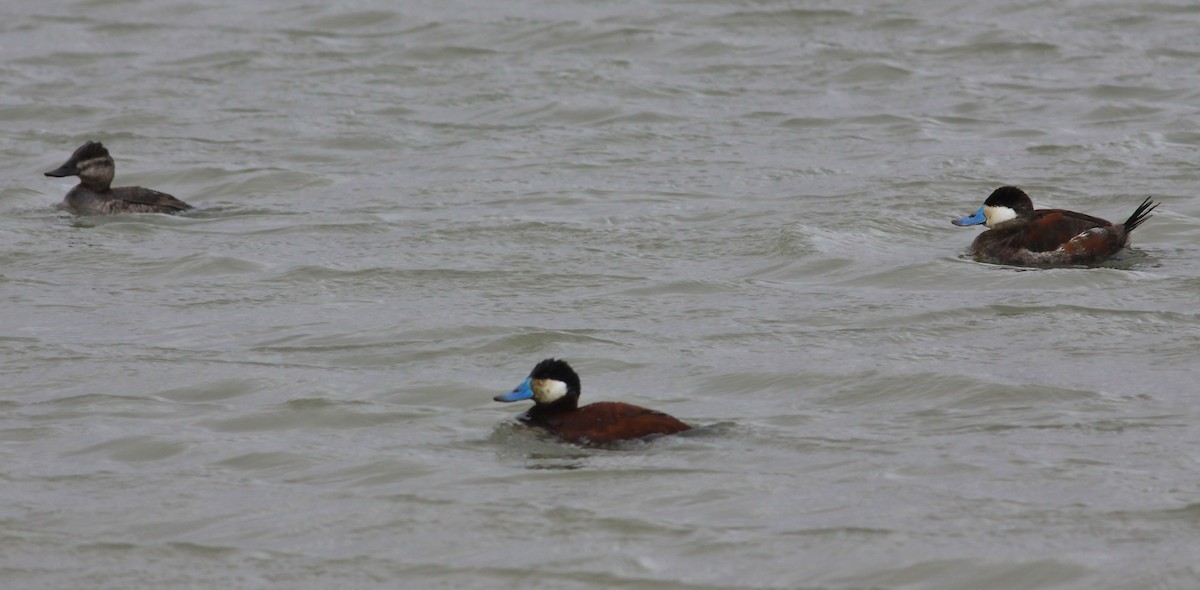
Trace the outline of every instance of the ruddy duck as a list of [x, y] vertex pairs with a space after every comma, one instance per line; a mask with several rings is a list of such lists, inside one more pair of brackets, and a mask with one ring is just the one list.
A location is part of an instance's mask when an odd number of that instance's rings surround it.
[[586, 446], [604, 446], [612, 443], [658, 435], [667, 435], [689, 430], [690, 426], [675, 418], [660, 412], [621, 402], [600, 402], [578, 407], [580, 380], [575, 371], [563, 360], [548, 358], [537, 364], [527, 378], [511, 392], [493, 397], [495, 401], [508, 402], [533, 399], [536, 405], [518, 418], [522, 422], [545, 430], [566, 441]]
[[953, 225], [964, 226], [985, 224], [989, 229], [976, 238], [970, 249], [977, 260], [994, 263], [1033, 266], [1086, 265], [1100, 262], [1114, 255], [1129, 244], [1130, 233], [1147, 219], [1156, 206], [1148, 196], [1122, 225], [1115, 225], [1103, 219], [1076, 212], [1058, 209], [1035, 210], [1028, 195], [1018, 187], [1004, 186], [994, 191], [973, 215], [953, 220]]
[[115, 163], [105, 147], [99, 142], [88, 141], [78, 148], [62, 166], [44, 174], [51, 177], [79, 176], [81, 182], [68, 192], [62, 205], [77, 212], [102, 214], [121, 213], [175, 213], [193, 208], [172, 195], [140, 187], [130, 187], [110, 188], [115, 172]]

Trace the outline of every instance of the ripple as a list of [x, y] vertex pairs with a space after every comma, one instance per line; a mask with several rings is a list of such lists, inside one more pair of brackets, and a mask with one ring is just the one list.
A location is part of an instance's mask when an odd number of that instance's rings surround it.
[[174, 457], [183, 453], [188, 449], [189, 445], [183, 442], [163, 440], [146, 436], [129, 436], [105, 442], [64, 454], [68, 456], [93, 455], [101, 455], [116, 461], [128, 463], [134, 463], [158, 461]]
[[911, 71], [905, 68], [886, 63], [868, 63], [856, 65], [836, 75], [833, 80], [842, 83], [892, 83], [900, 81], [912, 75]]
[[293, 400], [281, 406], [262, 409], [231, 418], [205, 420], [203, 424], [214, 431], [231, 433], [266, 432], [285, 430], [309, 430], [313, 431], [359, 429], [391, 424], [401, 424], [419, 419], [427, 413], [416, 411], [397, 412], [363, 411], [356, 409], [358, 405], [320, 399], [310, 400]]

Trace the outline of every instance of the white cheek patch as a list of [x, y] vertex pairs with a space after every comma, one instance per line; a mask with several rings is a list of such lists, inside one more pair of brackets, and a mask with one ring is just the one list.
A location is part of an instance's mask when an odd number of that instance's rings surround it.
[[568, 390], [567, 385], [561, 381], [550, 379], [532, 380], [531, 387], [534, 393], [534, 398], [537, 403], [542, 404], [552, 403], [566, 395]]
[[984, 215], [986, 220], [985, 225], [991, 227], [1009, 220], [1016, 218], [1017, 214], [1013, 209], [1006, 207], [984, 206]]

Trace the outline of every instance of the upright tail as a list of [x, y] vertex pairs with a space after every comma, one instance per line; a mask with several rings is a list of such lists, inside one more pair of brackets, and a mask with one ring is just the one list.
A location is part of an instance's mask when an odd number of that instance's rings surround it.
[[1143, 202], [1124, 223], [1124, 228], [1127, 235], [1150, 217], [1150, 213], [1159, 205], [1152, 202], [1149, 196]]

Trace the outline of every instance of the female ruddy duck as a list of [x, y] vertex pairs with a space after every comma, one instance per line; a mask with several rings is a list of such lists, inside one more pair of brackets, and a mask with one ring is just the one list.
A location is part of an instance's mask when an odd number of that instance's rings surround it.
[[88, 141], [76, 150], [62, 166], [44, 174], [53, 177], [79, 176], [81, 182], [68, 192], [62, 205], [77, 212], [102, 214], [121, 213], [175, 213], [192, 208], [188, 204], [168, 194], [140, 187], [130, 187], [110, 188], [115, 172], [115, 162], [101, 143]]
[[1122, 225], [1115, 225], [1103, 219], [1076, 212], [1058, 209], [1035, 210], [1028, 195], [1018, 187], [1006, 186], [994, 191], [973, 215], [953, 220], [953, 225], [964, 226], [985, 224], [989, 229], [975, 238], [970, 250], [977, 260], [993, 263], [1032, 266], [1086, 265], [1098, 263], [1114, 255], [1129, 244], [1130, 233], [1147, 219], [1156, 206], [1148, 197]]
[[527, 378], [511, 392], [494, 397], [495, 401], [508, 402], [533, 399], [536, 405], [518, 418], [522, 422], [542, 429], [569, 442], [586, 446], [602, 446], [621, 441], [636, 439], [657, 435], [667, 435], [689, 430], [690, 426], [664, 413], [621, 402], [600, 402], [578, 407], [580, 391], [580, 379], [573, 369], [563, 360], [548, 358], [537, 364]]

